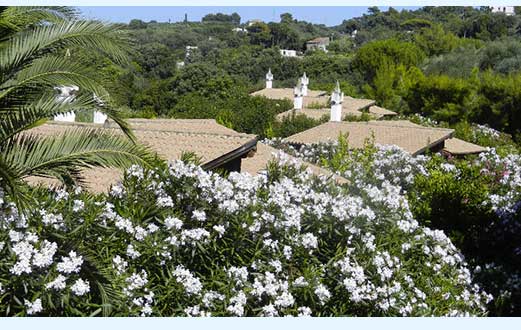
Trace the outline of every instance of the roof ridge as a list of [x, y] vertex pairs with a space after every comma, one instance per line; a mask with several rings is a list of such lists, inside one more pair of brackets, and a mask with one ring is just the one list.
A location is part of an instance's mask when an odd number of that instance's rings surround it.
[[[255, 134], [250, 134], [232, 131], [236, 133], [232, 134], [228, 133], [202, 132], [194, 132], [178, 130], [161, 129], [147, 128], [131, 128], [132, 131], [147, 132], [159, 132], [179, 134], [195, 135], [218, 136], [231, 137], [244, 138], [248, 138], [255, 137]], [[76, 126], [81, 127], [89, 127], [102, 129], [107, 130], [119, 131], [118, 127], [105, 127], [101, 124], [88, 123], [78, 122], [49, 122], [45, 124], [55, 125], [54, 126], [72, 127]], [[226, 128], [225, 125], [221, 127]]]
[[[387, 127], [396, 127], [412, 129], [423, 129], [430, 130], [449, 131], [453, 132], [454, 130], [455, 129], [446, 128], [434, 127], [420, 126], [422, 125], [412, 126], [404, 124], [395, 124], [389, 125], [385, 124], [385, 125], [378, 124], [378, 122], [382, 123], [385, 122], [394, 122], [391, 120], [387, 121], [375, 121], [351, 122], [346, 121], [338, 122], [328, 122], [323, 124], [332, 123], [346, 125], [359, 125], [364, 124], [367, 126], [376, 125], [374, 126]], [[321, 126], [320, 124], [319, 126], [315, 126], [317, 127]]]

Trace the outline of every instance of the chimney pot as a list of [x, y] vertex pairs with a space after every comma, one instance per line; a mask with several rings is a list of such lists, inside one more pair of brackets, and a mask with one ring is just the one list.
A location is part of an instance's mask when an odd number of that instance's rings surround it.
[[272, 87], [273, 78], [273, 74], [271, 72], [271, 68], [269, 68], [269, 70], [267, 74], [266, 75], [266, 89], [271, 89]]
[[344, 97], [344, 94], [341, 92], [339, 82], [337, 81], [335, 89], [332, 94], [331, 97], [331, 108], [330, 121], [339, 122], [342, 120], [342, 105]]
[[303, 86], [301, 81], [299, 78], [299, 80], [296, 87], [295, 85], [294, 92], [294, 109], [299, 110], [301, 110], [303, 105]]

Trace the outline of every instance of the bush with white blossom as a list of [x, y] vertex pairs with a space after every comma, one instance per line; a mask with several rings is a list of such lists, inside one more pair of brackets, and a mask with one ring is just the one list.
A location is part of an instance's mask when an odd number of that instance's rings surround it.
[[521, 240], [521, 156], [516, 153], [499, 153], [491, 147], [485, 152], [467, 159], [447, 159], [437, 154], [414, 157], [395, 146], [372, 145], [369, 140], [365, 148], [353, 150], [349, 148], [348, 138], [342, 136], [336, 141], [295, 147], [279, 139], [269, 140], [265, 142], [303, 159], [326, 167], [356, 183], [348, 188], [355, 193], [359, 188], [370, 184], [382, 189], [393, 188], [396, 194], [406, 198], [414, 215], [420, 223], [446, 232], [463, 252], [475, 269], [480, 283], [500, 298], [496, 300], [494, 313], [518, 315], [521, 311]]
[[356, 180], [347, 186], [339, 186], [335, 181], [315, 177], [281, 153], [277, 164], [271, 164], [265, 174], [255, 176], [233, 173], [226, 178], [203, 170], [197, 166], [176, 161], [168, 169], [146, 170], [133, 167], [126, 174], [126, 178], [107, 195], [94, 196], [84, 192], [33, 190], [34, 208], [23, 215], [3, 197], [0, 218], [0, 314], [5, 315], [218, 316], [294, 316], [389, 315], [408, 316], [431, 315], [485, 315], [491, 297], [474, 282], [463, 257], [443, 232], [419, 225], [411, 213], [407, 199], [399, 193], [400, 187], [389, 181], [378, 184]]

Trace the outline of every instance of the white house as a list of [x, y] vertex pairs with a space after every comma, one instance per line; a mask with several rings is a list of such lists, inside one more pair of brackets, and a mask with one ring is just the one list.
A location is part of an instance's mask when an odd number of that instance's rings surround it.
[[327, 46], [329, 45], [330, 41], [329, 37], [320, 37], [307, 41], [306, 44], [306, 50], [310, 51], [317, 50], [321, 50], [325, 52], [327, 52]]
[[198, 47], [197, 46], [193, 46], [187, 45], [189, 46], [186, 46], [185, 58], [189, 58], [194, 51], [198, 49]]
[[297, 57], [297, 52], [296, 50], [280, 49], [280, 52], [281, 56], [286, 57]]
[[246, 28], [236, 27], [237, 28], [233, 28], [232, 31], [238, 33], [248, 33], [248, 32]]
[[262, 23], [264, 22], [260, 19], [251, 19], [253, 20], [249, 20], [247, 23], [248, 26], [253, 26], [253, 25]]
[[514, 6], [490, 6], [492, 13], [502, 13], [506, 15], [510, 16], [515, 14]]

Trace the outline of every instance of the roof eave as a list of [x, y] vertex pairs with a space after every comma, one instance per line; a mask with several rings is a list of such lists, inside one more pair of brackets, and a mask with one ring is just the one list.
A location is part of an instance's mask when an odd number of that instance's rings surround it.
[[447, 135], [439, 139], [434, 142], [429, 144], [413, 153], [412, 152], [412, 156], [416, 156], [420, 154], [446, 140], [453, 137], [454, 132], [452, 131]]
[[232, 160], [240, 157], [241, 158], [249, 152], [256, 147], [258, 139], [254, 138], [244, 144], [238, 148], [232, 151], [210, 161], [206, 163], [201, 166], [204, 170], [212, 170], [217, 168], [227, 163]]

